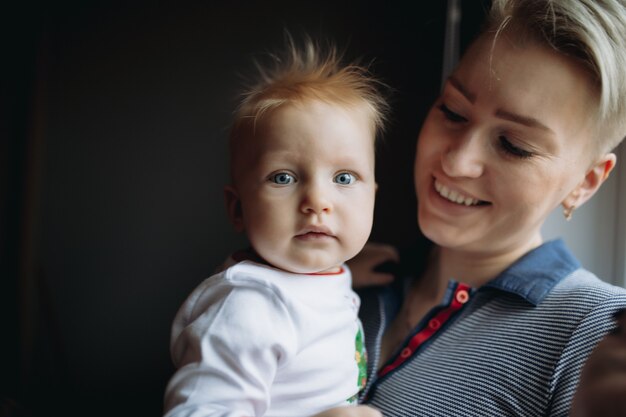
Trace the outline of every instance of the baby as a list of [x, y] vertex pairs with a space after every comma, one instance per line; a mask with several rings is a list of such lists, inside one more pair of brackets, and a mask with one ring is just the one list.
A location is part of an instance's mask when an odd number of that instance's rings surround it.
[[345, 65], [334, 47], [324, 50], [308, 39], [300, 49], [289, 39], [285, 54], [273, 56], [271, 67], [259, 66], [258, 82], [245, 92], [234, 121], [230, 137], [231, 184], [225, 187], [226, 210], [236, 230], [245, 232], [252, 247], [248, 254], [234, 256], [230, 267], [202, 282], [181, 306], [172, 326], [171, 353], [177, 370], [166, 387], [165, 404], [166, 417], [191, 416], [310, 416], [332, 407], [354, 404], [359, 390], [364, 387], [366, 366], [362, 329], [357, 316], [360, 300], [351, 288], [351, 275], [344, 262], [359, 253], [371, 233], [375, 196], [375, 137], [381, 132], [388, 105], [379, 92], [379, 84], [364, 67], [354, 64]]

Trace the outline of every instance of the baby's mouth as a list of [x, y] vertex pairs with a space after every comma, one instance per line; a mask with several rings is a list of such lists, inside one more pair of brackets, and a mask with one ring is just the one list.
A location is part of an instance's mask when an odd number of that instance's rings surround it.
[[305, 227], [297, 233], [296, 237], [305, 238], [315, 238], [334, 237], [333, 233], [328, 227], [321, 225], [312, 225]]

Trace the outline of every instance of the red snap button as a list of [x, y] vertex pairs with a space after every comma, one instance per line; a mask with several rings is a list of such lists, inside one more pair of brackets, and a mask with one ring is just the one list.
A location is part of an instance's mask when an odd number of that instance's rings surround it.
[[441, 323], [438, 319], [434, 318], [429, 321], [429, 327], [434, 330], [440, 329]]
[[412, 353], [411, 349], [409, 348], [405, 348], [401, 351], [400, 355], [402, 358], [406, 358], [410, 356]]
[[469, 300], [469, 293], [465, 290], [459, 290], [456, 294], [456, 299], [459, 303], [464, 304]]

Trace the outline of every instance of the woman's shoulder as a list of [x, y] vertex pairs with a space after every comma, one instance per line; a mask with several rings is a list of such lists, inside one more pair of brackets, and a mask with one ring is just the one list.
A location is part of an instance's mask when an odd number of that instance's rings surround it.
[[626, 307], [626, 289], [622, 287], [605, 282], [589, 271], [583, 268], [578, 268], [557, 284], [546, 299], [546, 304], [552, 308], [557, 309], [572, 318], [576, 316], [583, 322], [599, 320], [612, 322], [612, 316], [616, 311]]
[[626, 300], [626, 289], [620, 286], [614, 285], [602, 280], [593, 273], [581, 267], [575, 270], [563, 279], [560, 283], [555, 286], [554, 290], [555, 296], [564, 297], [573, 297], [587, 300], [592, 303], [602, 302], [604, 300], [617, 298]]

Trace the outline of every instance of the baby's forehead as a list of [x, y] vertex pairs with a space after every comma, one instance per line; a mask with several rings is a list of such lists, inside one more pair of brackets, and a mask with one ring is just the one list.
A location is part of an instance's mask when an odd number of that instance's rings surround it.
[[[367, 128], [367, 140], [371, 142], [371, 146], [375, 150], [376, 138], [376, 125], [374, 113], [364, 100], [344, 102], [311, 98], [298, 100], [289, 100], [260, 112], [242, 117], [235, 131], [232, 132], [230, 145], [231, 161], [254, 157], [254, 152], [250, 153], [250, 149], [257, 148], [260, 142], [271, 141], [274, 134], [286, 125], [299, 126], [300, 118], [311, 113], [326, 114], [331, 120], [333, 115], [343, 114], [354, 120], [361, 126]], [[314, 131], [318, 129], [323, 130], [326, 119], [322, 118], [309, 128]], [[337, 123], [329, 120], [328, 123]]]
[[367, 125], [375, 136], [376, 114], [367, 101], [362, 99], [344, 100], [335, 100], [325, 99], [307, 98], [303, 99], [290, 101], [278, 106], [270, 111], [260, 115], [256, 119], [257, 127], [267, 127], [271, 128], [271, 122], [277, 118], [296, 118], [301, 117], [303, 113], [322, 112], [330, 110], [333, 114], [342, 114], [351, 118], [359, 119]]
[[351, 117], [356, 116], [363, 119], [368, 124], [375, 128], [375, 123], [376, 115], [365, 100], [355, 101], [339, 101], [310, 98], [303, 99], [294, 99], [277, 104], [270, 107], [260, 108], [253, 113], [242, 116], [238, 123], [239, 127], [238, 129], [240, 138], [253, 138], [261, 132], [271, 129], [277, 119], [291, 119], [301, 117], [303, 113], [315, 112], [321, 108], [330, 109], [334, 112], [346, 114]]
[[305, 101], [291, 101], [254, 116], [247, 117], [239, 127], [236, 134], [231, 139], [231, 157], [237, 157], [237, 153], [249, 148], [255, 148], [260, 142], [264, 145], [268, 142], [272, 142], [275, 137], [285, 137], [285, 129], [290, 133], [296, 133], [296, 138], [303, 130], [306, 137], [310, 132], [314, 132], [309, 136], [315, 137], [319, 129], [321, 138], [327, 132], [329, 126], [337, 127], [343, 125], [342, 118], [349, 119], [347, 133], [351, 136], [364, 137], [374, 148], [376, 140], [376, 133], [374, 116], [365, 103], [350, 104], [321, 100], [307, 100]]

